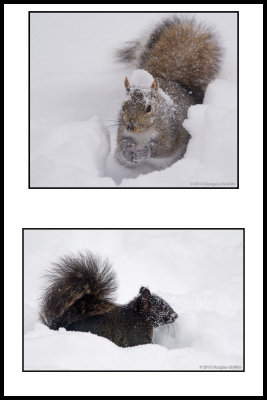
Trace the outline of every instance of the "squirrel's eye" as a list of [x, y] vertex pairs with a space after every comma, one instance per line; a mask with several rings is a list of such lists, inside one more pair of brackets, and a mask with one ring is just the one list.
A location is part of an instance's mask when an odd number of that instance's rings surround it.
[[146, 113], [149, 113], [151, 110], [151, 105], [148, 105], [146, 109]]

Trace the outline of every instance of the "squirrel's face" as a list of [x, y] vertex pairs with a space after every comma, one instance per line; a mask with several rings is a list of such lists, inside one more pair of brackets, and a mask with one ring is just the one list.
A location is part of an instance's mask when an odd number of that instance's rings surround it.
[[126, 100], [122, 106], [122, 122], [124, 126], [126, 131], [130, 134], [139, 134], [148, 130], [153, 127], [154, 123], [154, 116], [158, 85], [152, 84], [150, 89], [142, 89], [131, 87], [127, 78], [125, 80], [125, 85], [128, 95]]
[[158, 326], [172, 323], [178, 318], [178, 314], [173, 310], [167, 302], [158, 296], [151, 294], [147, 288], [142, 287], [140, 290], [140, 299], [141, 305], [140, 303], [141, 312], [145, 317], [146, 321], [150, 322], [154, 328]]

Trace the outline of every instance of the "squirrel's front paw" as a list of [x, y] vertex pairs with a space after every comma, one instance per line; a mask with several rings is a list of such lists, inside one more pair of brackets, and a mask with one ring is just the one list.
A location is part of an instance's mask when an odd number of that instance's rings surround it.
[[141, 161], [149, 158], [151, 154], [150, 147], [147, 145], [146, 145], [142, 147], [136, 147], [134, 151], [133, 152], [133, 162], [137, 163]]
[[131, 147], [131, 155], [130, 155], [132, 163], [137, 164], [149, 158], [151, 154], [151, 153], [150, 149], [148, 145], [141, 147], [136, 146], [134, 147], [135, 148]]
[[142, 147], [138, 147], [136, 144], [132, 143], [123, 143], [125, 144], [121, 147], [120, 154], [121, 152], [121, 157], [116, 157], [120, 159], [122, 163], [126, 162], [129, 165], [137, 164], [146, 159], [150, 157], [151, 153], [151, 151], [148, 145]]
[[125, 144], [121, 150], [121, 153], [123, 157], [126, 161], [131, 163], [135, 163], [134, 158], [135, 160], [135, 154], [136, 146], [134, 144], [130, 143], [126, 144]]

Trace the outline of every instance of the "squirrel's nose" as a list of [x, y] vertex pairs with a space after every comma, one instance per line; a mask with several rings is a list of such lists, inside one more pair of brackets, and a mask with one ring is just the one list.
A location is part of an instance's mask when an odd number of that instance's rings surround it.
[[127, 125], [127, 130], [133, 131], [134, 129], [134, 125], [132, 122]]

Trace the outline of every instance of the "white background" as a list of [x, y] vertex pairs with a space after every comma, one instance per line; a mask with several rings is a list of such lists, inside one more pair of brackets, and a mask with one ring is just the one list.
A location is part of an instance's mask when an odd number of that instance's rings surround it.
[[[28, 125], [27, 91], [28, 86], [28, 10], [99, 10], [101, 6], [5, 5], [5, 215], [5, 344], [5, 395], [197, 395], [261, 395], [262, 389], [262, 188], [262, 5], [246, 5], [158, 6], [154, 10], [201, 11], [240, 10], [240, 190], [146, 190], [34, 190], [27, 190], [28, 166]], [[246, 227], [246, 373], [185, 373], [178, 375], [171, 373], [96, 373], [86, 376], [82, 373], [21, 373], [21, 366], [21, 289], [21, 227]], [[131, 5], [112, 6], [113, 10], [151, 10], [151, 6]], [[101, 5], [102, 10], [112, 8]]]

